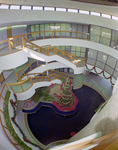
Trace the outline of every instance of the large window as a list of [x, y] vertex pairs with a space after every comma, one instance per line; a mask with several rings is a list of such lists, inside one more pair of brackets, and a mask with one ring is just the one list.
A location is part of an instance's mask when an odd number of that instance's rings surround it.
[[102, 52], [101, 52], [91, 49], [88, 50], [87, 64], [89, 64], [96, 67], [100, 68], [100, 69], [105, 71], [111, 75], [116, 79], [118, 78], [118, 60], [115, 58], [109, 55]]
[[86, 56], [86, 48], [77, 46], [54, 46], [57, 48], [65, 51], [73, 55], [76, 55], [78, 59], [81, 58], [82, 59], [83, 57], [83, 60]]
[[[40, 33], [36, 33], [36, 38], [43, 38], [43, 36], [46, 38], [51, 38], [52, 36], [56, 38], [57, 37], [63, 37], [68, 38], [68, 37], [72, 38], [87, 39], [87, 41], [90, 34], [90, 41], [91, 41], [103, 44], [109, 46], [118, 50], [118, 31], [116, 31], [112, 29], [107, 28], [99, 26], [91, 25], [80, 24], [74, 23], [46, 23], [44, 24], [34, 25], [30, 25], [30, 30], [27, 31], [30, 32], [47, 31], [49, 31], [44, 33], [46, 34]], [[34, 37], [34, 34], [31, 34], [32, 37]], [[70, 33], [68, 32], [65, 31], [70, 31]], [[54, 31], [54, 33], [52, 32], [50, 31]], [[29, 30], [29, 27], [28, 28]]]

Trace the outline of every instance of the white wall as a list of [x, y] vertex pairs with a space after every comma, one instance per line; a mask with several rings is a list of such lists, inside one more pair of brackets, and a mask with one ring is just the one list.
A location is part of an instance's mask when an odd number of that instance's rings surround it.
[[[27, 62], [28, 60], [27, 56], [28, 57], [39, 60], [47, 62], [54, 60], [56, 60], [60, 62], [64, 62], [62, 63], [65, 64], [69, 67], [75, 69], [73, 70], [78, 71], [73, 73], [81, 73], [85, 70], [84, 69], [83, 67], [77, 69], [77, 67], [70, 62], [56, 55], [49, 56], [49, 57], [45, 55], [38, 53], [27, 48], [25, 48], [25, 49], [8, 55], [2, 56], [1, 56], [0, 60], [0, 64], [4, 64], [4, 66], [2, 65], [0, 65], [0, 72], [2, 72], [2, 70], [6, 70], [14, 68], [19, 66]], [[112, 48], [99, 43], [96, 43], [91, 41], [75, 39], [63, 38], [58, 38], [54, 39], [47, 39], [34, 41], [33, 43], [40, 46], [47, 45], [55, 46], [56, 45], [65, 45], [65, 46], [69, 44], [69, 45], [74, 46], [86, 47], [92, 49], [97, 50], [110, 55], [117, 59], [118, 53], [118, 51]]]
[[[118, 104], [117, 106], [118, 102], [118, 87], [116, 87], [116, 90], [115, 88], [114, 93], [108, 101], [108, 102], [100, 112], [96, 114], [95, 115], [91, 120], [90, 123], [89, 123], [79, 132], [74, 136], [71, 138], [70, 138], [68, 142], [72, 142], [78, 140], [82, 138], [90, 135], [99, 131], [101, 131], [103, 134], [103, 136], [109, 134], [114, 131], [118, 130]], [[118, 83], [116, 83], [117, 84], [118, 86]]]
[[[4, 18], [3, 15], [0, 15], [0, 26], [2, 27], [6, 25], [7, 23], [7, 26], [17, 25], [24, 24], [34, 24], [44, 22], [66, 22], [80, 23], [87, 24], [91, 24], [106, 27], [111, 29], [118, 30], [117, 25], [117, 21], [110, 19], [109, 19], [102, 17], [95, 16], [82, 14], [74, 13], [62, 12], [54, 11], [49, 11], [25, 10], [2, 10], [1, 8], [0, 13], [0, 14], [4, 14]], [[6, 18], [8, 19], [3, 19]]]
[[[64, 68], [68, 68], [68, 66], [66, 66], [66, 65], [59, 62], [55, 62], [51, 63], [48, 64], [48, 62], [46, 65], [42, 65], [36, 68], [29, 72], [30, 73], [41, 73], [47, 70], [51, 69]], [[23, 80], [27, 79], [27, 76], [25, 76], [21, 79]]]
[[12, 26], [12, 36], [15, 36], [27, 33], [27, 25], [21, 25], [17, 26]]
[[40, 82], [34, 83], [32, 87], [26, 91], [21, 93], [17, 93], [17, 96], [18, 100], [25, 100], [33, 96], [35, 92], [35, 89], [43, 86], [44, 88], [44, 86], [48, 86], [52, 84], [53, 82], [53, 84], [56, 83], [61, 84], [61, 81], [58, 79], [53, 80], [48, 82], [47, 81], [45, 82]]
[[6, 79], [14, 70], [9, 70], [7, 71], [3, 71], [4, 78]]
[[33, 43], [40, 46], [47, 45], [55, 46], [56, 45], [60, 46], [65, 45], [63, 46], [68, 46], [68, 44], [72, 46], [77, 46], [84, 47], [92, 49], [97, 50], [110, 55], [116, 58], [117, 60], [118, 52], [118, 51], [112, 48], [102, 44], [90, 41], [77, 39], [61, 38], [57, 38], [55, 39], [48, 39], [38, 40], [31, 43]]
[[[0, 41], [2, 41], [6, 39], [7, 39], [7, 27], [3, 27], [5, 28], [0, 28]], [[2, 48], [1, 42], [0, 44], [0, 48]]]
[[82, 67], [76, 67], [76, 65], [75, 65], [69, 61], [57, 55], [53, 55], [49, 56], [39, 53], [36, 51], [32, 51], [31, 49], [25, 48], [24, 50], [27, 54], [27, 56], [35, 59], [43, 61], [48, 62], [55, 60], [61, 62], [70, 68], [72, 68], [74, 70], [74, 74], [80, 74], [84, 72], [84, 66]]
[[20, 51], [6, 55], [2, 56], [0, 59], [0, 64], [3, 64], [1, 65], [0, 66], [0, 72], [3, 72], [1, 71], [6, 70], [14, 68], [19, 66], [27, 62], [28, 61], [27, 54], [22, 50]]

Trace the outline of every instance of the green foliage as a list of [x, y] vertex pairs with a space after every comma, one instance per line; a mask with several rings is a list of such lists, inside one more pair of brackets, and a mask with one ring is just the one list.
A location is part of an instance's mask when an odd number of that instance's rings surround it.
[[35, 94], [31, 97], [31, 101], [32, 100], [36, 103], [37, 103], [42, 95], [42, 88], [38, 88], [38, 90], [37, 88]]
[[4, 115], [5, 123], [7, 127], [7, 128], [11, 135], [14, 139], [20, 146], [23, 150], [32, 150], [32, 148], [28, 146], [20, 139], [18, 135], [15, 131], [11, 123], [10, 116], [9, 115], [8, 106], [10, 95], [10, 91], [7, 91], [5, 96], [4, 109]]
[[49, 95], [45, 97], [43, 95], [43, 101], [53, 101], [54, 99], [55, 98], [51, 95]]
[[31, 97], [31, 100], [35, 101], [33, 102], [38, 102], [40, 99], [40, 97], [43, 97], [43, 101], [53, 101], [54, 99], [55, 98], [51, 95], [49, 95], [50, 89], [49, 91], [49, 87], [43, 87], [36, 89], [36, 90], [35, 94]]
[[65, 83], [65, 78], [63, 77], [58, 78], [63, 82], [61, 83]]
[[45, 98], [46, 97], [49, 95], [49, 91], [46, 90], [49, 88], [45, 88], [42, 90], [42, 94]]

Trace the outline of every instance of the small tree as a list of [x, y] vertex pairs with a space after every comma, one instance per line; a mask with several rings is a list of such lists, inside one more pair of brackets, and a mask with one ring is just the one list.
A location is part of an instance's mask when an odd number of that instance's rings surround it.
[[72, 87], [71, 85], [72, 83], [68, 77], [65, 81], [66, 82], [60, 85], [61, 87], [61, 91], [59, 95], [55, 94], [57, 93], [52, 94], [56, 97], [54, 98], [57, 98], [57, 102], [53, 102], [54, 105], [60, 110], [60, 109], [63, 110], [67, 110], [67, 111], [71, 110], [75, 110], [76, 106], [78, 102], [78, 100], [72, 91]]
[[58, 101], [59, 105], [63, 107], [72, 106], [72, 105], [74, 101], [72, 90], [72, 86], [71, 85], [72, 83], [68, 77], [65, 81], [66, 82], [61, 85], [62, 86], [60, 95]]

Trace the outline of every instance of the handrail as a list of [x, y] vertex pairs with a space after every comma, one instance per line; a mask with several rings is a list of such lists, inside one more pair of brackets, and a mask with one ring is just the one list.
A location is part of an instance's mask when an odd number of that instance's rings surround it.
[[[67, 38], [82, 39], [90, 41], [90, 35], [89, 33], [80, 32], [74, 31], [64, 31], [58, 30], [60, 31], [39, 31], [35, 32], [27, 33], [12, 37], [2, 41], [0, 41], [1, 44], [2, 42], [4, 46], [4, 48], [2, 47], [1, 49], [4, 49], [6, 47], [6, 43], [5, 42], [7, 42], [7, 46], [9, 47], [9, 52], [6, 54], [4, 54], [0, 55], [1, 56], [3, 56], [11, 53], [16, 52], [25, 48], [26, 40], [31, 40], [34, 41], [42, 39], [57, 38]], [[50, 36], [46, 36], [45, 33], [50, 33]], [[76, 34], [74, 38], [72, 35], [74, 33]], [[33, 45], [37, 47], [37, 45], [32, 43]], [[60, 33], [59, 34], [57, 37], [56, 33]], [[28, 41], [27, 42], [31, 44], [31, 43], [32, 42]], [[98, 35], [90, 34], [92, 35], [96, 36]], [[68, 33], [64, 35], [63, 34], [63, 33]], [[83, 38], [83, 35], [87, 35], [85, 36]], [[106, 39], [108, 38], [104, 37], [102, 37]], [[39, 34], [37, 37], [37, 33]], [[42, 46], [39, 48], [43, 48]], [[15, 48], [15, 52], [14, 50], [13, 48]], [[15, 45], [16, 43], [17, 45], [17, 46]], [[31, 49], [33, 48], [31, 47], [30, 47]], [[82, 36], [79, 36], [80, 35]], [[5, 46], [4, 44], [5, 43]], [[28, 44], [27, 45], [28, 47]]]
[[[9, 47], [9, 52], [6, 54], [9, 54], [14, 52], [13, 48], [15, 48], [16, 50], [15, 52], [19, 50], [22, 49], [24, 49], [25, 48], [24, 37], [27, 41], [29, 37], [30, 38], [33, 38], [32, 42], [33, 41], [41, 39], [46, 39], [50, 37], [46, 37], [45, 34], [45, 33], [49, 33], [48, 32], [52, 35], [51, 36], [50, 38], [71, 38], [71, 36], [70, 36], [72, 33], [76, 33], [77, 35], [77, 37], [75, 38], [80, 39], [89, 40], [90, 38], [89, 33], [79, 32], [73, 31], [38, 31], [36, 32], [27, 33], [15, 36], [2, 41], [0, 41], [0, 43], [1, 43], [5, 44], [3, 43], [7, 42], [7, 46]], [[79, 34], [86, 35], [86, 38], [81, 37], [81, 35], [79, 38]], [[69, 36], [65, 36], [64, 37], [62, 33], [68, 33]], [[55, 36], [55, 33], [60, 33], [60, 36]], [[38, 32], [40, 35], [38, 38], [36, 35]], [[16, 47], [18, 46], [22, 46], [21, 47], [20, 49]], [[7, 55], [5, 54], [1, 54], [3, 55], [0, 55], [1, 56]], [[17, 46], [16, 46], [13, 44], [17, 44]], [[6, 43], [5, 45], [4, 47], [6, 47]], [[38, 45], [33, 44], [36, 46]], [[3, 47], [1, 48], [2, 50], [3, 48]]]
[[[50, 69], [43, 72], [43, 73], [31, 73], [30, 74], [28, 73], [29, 72], [32, 71], [33, 69], [36, 69], [37, 67], [42, 66], [47, 63], [41, 64], [41, 65], [39, 65], [38, 60], [34, 61], [26, 65], [22, 68], [16, 73], [16, 76], [18, 80], [20, 82], [24, 76], [27, 76], [28, 77], [28, 75], [34, 75], [35, 76], [36, 74], [44, 75], [45, 72], [47, 72], [47, 71], [51, 71], [51, 72], [58, 72], [58, 71], [55, 71]], [[37, 66], [35, 68], [32, 69], [31, 65], [36, 62]], [[24, 69], [29, 66], [30, 70], [28, 72], [25, 73], [25, 70]], [[19, 75], [21, 71], [21, 73], [24, 73], [22, 75]], [[63, 73], [63, 74], [66, 74], [66, 73]], [[62, 72], [61, 72], [62, 73]], [[72, 76], [71, 76], [72, 77]]]
[[[10, 85], [11, 90], [15, 93], [21, 93], [26, 91], [30, 88], [32, 87], [33, 83], [37, 82], [41, 82], [46, 80], [47, 81], [51, 81], [55, 79], [59, 79], [60, 77], [67, 78], [68, 76], [71, 77], [71, 81], [73, 78], [74, 77], [70, 75], [62, 72], [50, 70], [47, 70], [42, 73], [33, 73], [28, 75], [34, 75], [34, 77], [30, 78], [32, 77], [28, 77], [27, 73], [26, 75], [28, 78], [22, 81], [15, 83], [5, 83], [5, 84], [7, 87], [8, 89]], [[24, 84], [28, 83], [26, 82], [29, 81], [29, 85], [25, 90], [24, 88]], [[44, 76], [45, 73], [46, 71], [50, 71], [51, 72], [48, 76]], [[19, 87], [17, 88], [19, 89], [15, 90], [13, 88], [13, 86]], [[35, 76], [37, 75], [43, 75], [43, 76]], [[51, 77], [53, 76], [54, 76], [52, 80]], [[20, 91], [16, 91], [19, 90], [20, 87]], [[35, 81], [32, 80], [36, 79], [35, 80]], [[74, 83], [73, 80], [72, 83]]]
[[89, 140], [89, 139], [86, 141], [79, 143], [76, 142], [75, 144], [73, 143], [70, 144], [69, 142], [67, 145], [63, 145], [59, 147], [55, 148], [55, 150], [65, 150], [69, 149], [76, 150], [80, 150], [86, 148], [95, 144], [99, 144], [94, 147], [90, 149], [92, 150], [98, 150], [98, 149], [102, 150], [107, 149], [111, 150], [110, 147], [112, 147], [114, 145], [117, 146], [116, 149], [117, 147], [118, 149], [118, 145], [115, 145], [116, 144], [112, 141], [114, 140], [116, 141], [118, 136], [117, 134], [118, 130], [115, 131], [111, 133], [96, 139]]
[[[31, 42], [24, 38], [25, 43], [26, 42], [28, 42], [24, 45], [27, 47], [30, 46], [30, 50], [31, 48], [33, 51], [33, 46], [38, 49], [38, 52], [44, 54], [48, 56], [55, 55], [57, 55], [65, 59], [66, 59], [75, 65], [77, 66], [75, 67], [80, 67], [78, 66], [80, 64], [78, 63], [84, 61], [83, 65], [80, 66], [81, 67], [83, 67], [85, 64], [86, 59], [82, 60], [77, 60], [77, 56], [76, 58], [75, 56], [70, 54], [70, 53], [64, 51], [56, 48], [57, 47], [50, 47], [47, 49], [45, 49]], [[26, 46], [28, 45], [26, 44], [28, 43], [32, 44], [30, 45]]]
[[[82, 144], [86, 144], [85, 145], [82, 146], [86, 147], [89, 145], [89, 146], [93, 144], [99, 143], [100, 146], [102, 143], [103, 142], [106, 140], [108, 140], [113, 137], [113, 139], [116, 132], [117, 134], [118, 130], [117, 130], [115, 131], [114, 132], [102, 137], [98, 139], [92, 140], [94, 141], [88, 141], [91, 142], [87, 144], [87, 143], [80, 143], [81, 147], [82, 145]], [[5, 83], [2, 88], [0, 95], [2, 95], [2, 93], [4, 90], [5, 86], [7, 87], [5, 88], [9, 88], [5, 85], [7, 84]], [[50, 75], [54, 75], [57, 77], [57, 74], [55, 75], [54, 72], [58, 72], [59, 71], [52, 70], [53, 74]], [[109, 148], [114, 145], [116, 144], [114, 142], [113, 145], [110, 145], [111, 144], [110, 142], [109, 146], [110, 144]], [[17, 144], [12, 143], [14, 144], [12, 145], [16, 147]], [[23, 83], [28, 80], [27, 78], [25, 81], [19, 83]], [[61, 74], [65, 74], [67, 73], [59, 72]], [[1, 120], [1, 118], [0, 116], [0, 122], [2, 126]], [[16, 85], [14, 84], [18, 85], [18, 83], [13, 84], [15, 83], [12, 84]], [[3, 129], [3, 133], [5, 130], [6, 129]], [[0, 111], [3, 113], [1, 109]], [[10, 141], [9, 137], [8, 138]], [[18, 149], [17, 147], [16, 149]], [[3, 98], [4, 100], [4, 97]]]
[[[40, 66], [43, 66], [41, 65], [43, 64], [39, 65], [38, 60], [37, 60], [35, 61], [34, 61], [28, 64], [23, 67], [16, 73], [16, 78], [17, 76], [18, 81], [21, 81], [21, 77], [22, 79], [25, 75], [26, 74], [24, 69], [27, 67], [31, 68], [30, 69], [27, 73], [28, 73], [28, 72], [33, 70], [31, 66], [33, 63], [37, 62], [37, 67], [33, 68], [35, 69]], [[22, 73], [23, 71], [23, 75], [19, 75], [21, 71]], [[43, 65], [46, 64], [45, 62]]]

